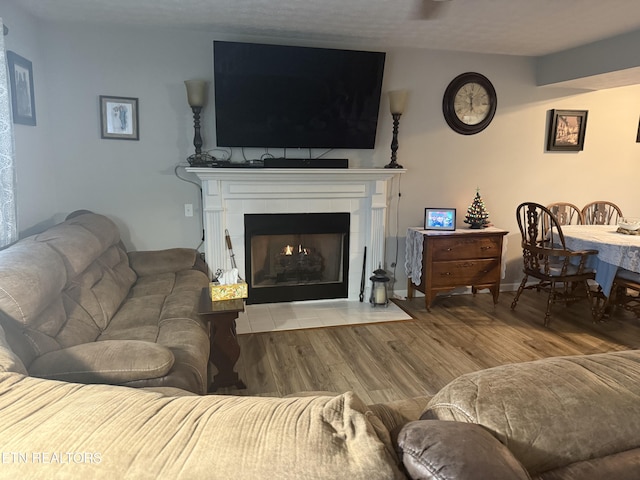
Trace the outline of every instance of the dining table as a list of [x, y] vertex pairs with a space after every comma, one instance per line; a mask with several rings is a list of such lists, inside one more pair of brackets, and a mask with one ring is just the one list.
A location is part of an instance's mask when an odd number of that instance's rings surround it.
[[603, 295], [609, 297], [616, 274], [621, 268], [638, 274], [640, 279], [640, 234], [618, 232], [618, 225], [565, 225], [561, 227], [565, 240], [566, 247], [573, 251], [594, 249], [598, 251], [598, 255], [591, 255], [586, 266], [596, 271], [595, 280], [601, 288]]

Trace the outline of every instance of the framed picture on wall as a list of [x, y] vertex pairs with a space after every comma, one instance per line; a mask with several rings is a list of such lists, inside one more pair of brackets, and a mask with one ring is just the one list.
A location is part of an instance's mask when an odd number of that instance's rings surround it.
[[36, 125], [36, 117], [35, 104], [32, 62], [17, 54], [11, 51], [7, 51], [7, 59], [8, 63], [12, 105], [13, 120], [15, 124], [20, 124], [34, 126]]
[[583, 150], [586, 128], [588, 110], [551, 110], [551, 114], [547, 139], [547, 150], [552, 151], [579, 151]]
[[101, 138], [106, 139], [139, 140], [138, 107], [138, 98], [124, 97], [119, 97], [100, 95]]

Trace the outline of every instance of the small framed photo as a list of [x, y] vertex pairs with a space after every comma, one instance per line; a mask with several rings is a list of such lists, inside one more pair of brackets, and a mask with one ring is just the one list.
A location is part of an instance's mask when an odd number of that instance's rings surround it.
[[551, 110], [551, 115], [547, 140], [547, 150], [552, 151], [583, 151], [587, 120], [587, 110]]
[[425, 208], [424, 225], [424, 230], [436, 230], [453, 231], [456, 227], [456, 208]]
[[13, 120], [15, 124], [19, 124], [36, 126], [36, 118], [32, 62], [11, 51], [7, 51], [7, 55], [11, 93]]
[[119, 97], [100, 95], [101, 134], [101, 138], [106, 139], [139, 140], [138, 107], [138, 99], [129, 97]]

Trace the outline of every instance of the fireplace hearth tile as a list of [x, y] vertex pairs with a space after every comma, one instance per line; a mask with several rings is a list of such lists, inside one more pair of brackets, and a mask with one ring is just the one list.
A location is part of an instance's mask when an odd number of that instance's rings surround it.
[[275, 327], [275, 331], [284, 330], [293, 330], [300, 329], [304, 328], [300, 321], [294, 318], [285, 318], [281, 319], [274, 319]]
[[247, 305], [237, 320], [237, 333], [242, 334], [325, 327], [396, 321], [412, 319], [409, 315], [391, 302], [387, 308], [372, 308], [369, 303], [340, 299], [342, 300], [326, 300], [269, 304]]

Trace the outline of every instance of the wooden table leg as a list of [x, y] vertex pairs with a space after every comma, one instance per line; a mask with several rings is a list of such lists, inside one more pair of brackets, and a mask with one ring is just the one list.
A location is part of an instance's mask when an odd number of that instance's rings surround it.
[[409, 300], [413, 299], [414, 295], [414, 292], [415, 288], [411, 279], [410, 277], [407, 281], [407, 297]]
[[489, 288], [490, 291], [493, 297], [493, 301], [494, 305], [497, 305], [500, 292], [500, 284], [498, 283], [490, 287]]
[[236, 329], [236, 320], [238, 316], [238, 312], [226, 312], [224, 313], [218, 313], [209, 316], [210, 326], [211, 330], [210, 335], [210, 361], [217, 368], [218, 372], [214, 377], [213, 381], [209, 388], [209, 392], [215, 392], [219, 388], [223, 387], [234, 386], [239, 389], [243, 389], [247, 387], [234, 370], [235, 365], [240, 355], [240, 347], [237, 340]]
[[[412, 300], [414, 296], [416, 290], [421, 291], [420, 288], [415, 286], [410, 277], [407, 282], [407, 299]], [[425, 308], [430, 312], [430, 308], [432, 301], [433, 303], [433, 298], [430, 297], [425, 290]]]

